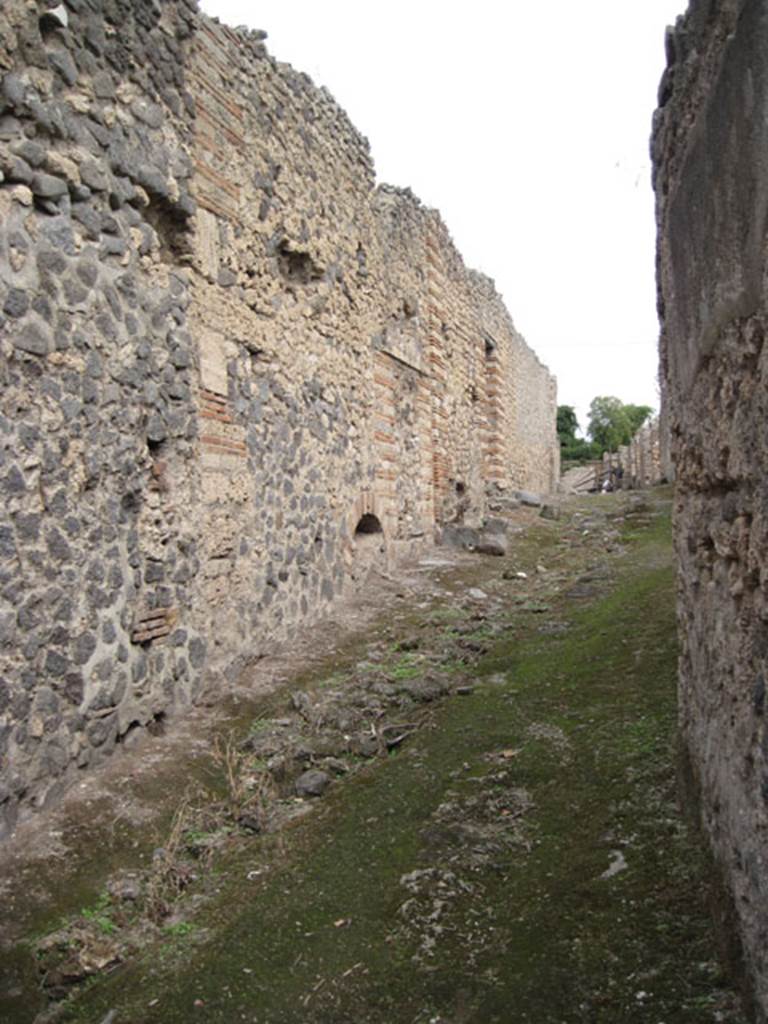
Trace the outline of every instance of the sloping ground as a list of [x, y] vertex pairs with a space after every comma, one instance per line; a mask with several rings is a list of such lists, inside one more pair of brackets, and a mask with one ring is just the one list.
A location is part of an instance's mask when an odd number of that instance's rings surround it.
[[[720, 903], [710, 864], [678, 811], [676, 799], [674, 590], [666, 493], [645, 500], [614, 495], [571, 501], [558, 521], [522, 519], [508, 558], [433, 559], [379, 593], [392, 602], [328, 660], [293, 676], [246, 711], [211, 763], [219, 774], [206, 775], [203, 757], [158, 850], [152, 831], [135, 822], [99, 855], [84, 829], [80, 845], [58, 869], [71, 886], [52, 908], [50, 883], [27, 901], [8, 875], [4, 890], [21, 926], [6, 949], [7, 985], [0, 1016], [9, 1022], [60, 1021], [125, 1024], [188, 1022], [480, 1024], [590, 1022], [742, 1022], [734, 990], [718, 955]], [[175, 793], [157, 779], [170, 818], [184, 788], [167, 768]]]

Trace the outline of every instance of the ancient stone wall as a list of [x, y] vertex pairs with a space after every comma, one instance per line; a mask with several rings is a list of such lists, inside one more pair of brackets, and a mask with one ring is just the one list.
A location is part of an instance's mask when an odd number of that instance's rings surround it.
[[[670, 480], [664, 462], [664, 422], [661, 417], [656, 417], [641, 427], [628, 444], [620, 447], [617, 452], [604, 453], [600, 473], [602, 481], [611, 480], [625, 489], [630, 489], [651, 487]], [[615, 473], [620, 468], [620, 474]]]
[[766, 660], [768, 656], [768, 440], [768, 374], [766, 262], [768, 199], [768, 6], [759, 0], [729, 0], [720, 4], [696, 0], [667, 38], [668, 67], [661, 84], [653, 143], [659, 238], [659, 305], [663, 327], [661, 353], [665, 405], [669, 419], [677, 488], [675, 539], [679, 562], [680, 680], [680, 725], [701, 794], [704, 824], [731, 890], [762, 1021], [768, 1009], [768, 863], [768, 731], [766, 727]]
[[194, 0], [69, 0], [57, 6], [38, 0], [12, 0], [0, 8], [0, 494], [0, 833], [12, 827], [19, 806], [51, 800], [73, 776], [169, 710], [194, 700], [205, 685], [222, 689], [247, 662], [302, 623], [322, 617], [345, 590], [362, 585], [372, 566], [385, 567], [433, 542], [443, 522], [482, 522], [488, 491], [550, 490], [557, 479], [554, 381], [519, 337], [490, 280], [466, 269], [441, 219], [407, 191], [377, 185], [368, 144], [325, 90], [267, 54], [261, 34], [230, 30], [199, 15]]

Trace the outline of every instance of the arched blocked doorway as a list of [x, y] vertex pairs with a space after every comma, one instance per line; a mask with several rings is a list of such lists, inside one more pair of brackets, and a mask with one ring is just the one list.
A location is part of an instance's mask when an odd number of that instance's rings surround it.
[[375, 514], [371, 513], [364, 513], [358, 522], [353, 535], [355, 543], [366, 543], [375, 542], [379, 534], [383, 540], [383, 528], [381, 522]]
[[347, 560], [348, 572], [351, 579], [359, 582], [363, 580], [373, 568], [386, 569], [388, 561], [388, 540], [384, 519], [375, 496], [370, 492], [363, 492], [356, 501], [347, 518]]

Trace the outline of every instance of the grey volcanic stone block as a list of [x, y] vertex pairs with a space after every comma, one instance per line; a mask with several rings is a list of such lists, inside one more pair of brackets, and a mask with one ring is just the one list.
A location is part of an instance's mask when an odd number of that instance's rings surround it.
[[13, 106], [19, 107], [24, 105], [27, 88], [20, 76], [14, 73], [8, 73], [3, 77], [2, 92], [5, 99]]
[[115, 85], [112, 76], [106, 71], [100, 71], [92, 78], [92, 87], [97, 98], [101, 99], [112, 100], [115, 96]]
[[132, 114], [139, 120], [150, 127], [156, 129], [161, 127], [165, 119], [165, 115], [161, 106], [155, 103], [149, 103], [141, 101], [135, 101], [131, 107]]
[[25, 315], [29, 308], [29, 298], [26, 292], [20, 289], [11, 288], [7, 296], [3, 308], [3, 312], [8, 316], [12, 318], [19, 318]]
[[14, 146], [13, 151], [31, 166], [36, 168], [42, 166], [46, 158], [46, 151], [44, 147], [38, 143], [29, 139], [25, 140]]
[[17, 334], [12, 335], [12, 342], [17, 349], [35, 355], [44, 356], [53, 350], [53, 338], [49, 328], [33, 323], [27, 323]]
[[10, 155], [3, 160], [3, 171], [8, 182], [15, 183], [19, 183], [28, 185], [32, 182], [33, 172], [32, 167], [23, 159], [19, 156]]
[[64, 179], [42, 172], [38, 172], [33, 177], [31, 183], [31, 187], [34, 194], [40, 198], [47, 199], [58, 199], [69, 191], [67, 183]]
[[48, 60], [53, 69], [58, 73], [68, 86], [74, 86], [78, 79], [78, 72], [77, 67], [72, 57], [67, 50], [56, 48], [48, 51]]
[[73, 204], [72, 209], [72, 217], [85, 228], [89, 238], [96, 240], [99, 238], [101, 230], [101, 217], [89, 202], [78, 202]]
[[93, 160], [85, 160], [80, 166], [80, 176], [83, 183], [95, 191], [104, 191], [109, 187], [110, 177], [104, 164]]

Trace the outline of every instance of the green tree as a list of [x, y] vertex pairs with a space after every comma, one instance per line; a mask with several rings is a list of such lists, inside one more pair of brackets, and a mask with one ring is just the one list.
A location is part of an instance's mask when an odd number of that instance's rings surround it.
[[566, 405], [559, 405], [557, 408], [557, 433], [561, 447], [567, 445], [576, 440], [576, 433], [579, 428], [579, 426], [574, 407]]
[[652, 417], [653, 411], [652, 407], [644, 405], [625, 404], [625, 408], [628, 414], [632, 427], [632, 435], [634, 436], [643, 424]]
[[563, 463], [582, 462], [588, 461], [599, 456], [593, 444], [581, 438], [576, 438], [576, 432], [580, 429], [574, 408], [571, 406], [563, 405], [557, 407], [557, 430], [561, 451], [561, 459]]
[[594, 460], [600, 457], [600, 452], [595, 444], [581, 438], [576, 438], [567, 445], [561, 445], [561, 461], [563, 464], [568, 463], [582, 463]]
[[589, 411], [588, 434], [601, 453], [606, 451], [613, 452], [623, 445], [628, 444], [636, 432], [654, 411], [649, 406], [626, 405], [614, 396], [599, 396], [592, 400]]

